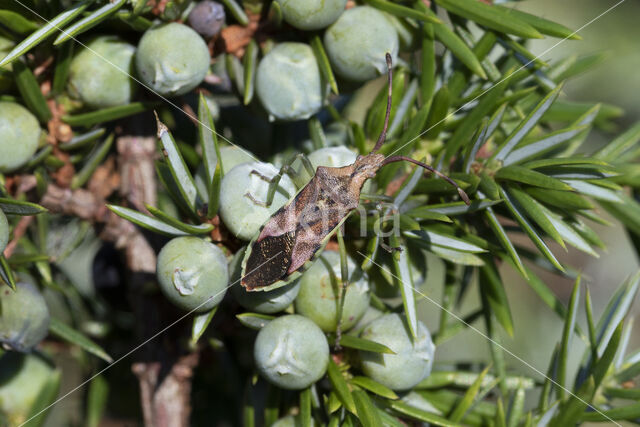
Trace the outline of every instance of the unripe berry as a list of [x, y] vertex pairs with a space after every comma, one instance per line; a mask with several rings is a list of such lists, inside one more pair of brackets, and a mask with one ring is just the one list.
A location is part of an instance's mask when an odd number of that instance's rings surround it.
[[345, 9], [346, 0], [307, 0], [301, 1], [281, 0], [277, 0], [282, 10], [283, 16], [286, 22], [295, 27], [304, 30], [316, 30], [324, 28], [333, 23]]
[[259, 63], [256, 76], [256, 92], [271, 119], [286, 120], [298, 120], [308, 118], [322, 108], [323, 90], [320, 72], [314, 53], [309, 45], [302, 43], [287, 42], [276, 45]]
[[250, 240], [267, 220], [296, 193], [295, 185], [286, 174], [282, 176], [270, 207], [262, 205], [267, 201], [269, 184], [266, 180], [273, 178], [278, 172], [275, 166], [268, 163], [253, 162], [240, 164], [225, 173], [221, 183], [220, 200], [220, 215], [224, 223], [235, 236], [244, 240]]
[[397, 33], [393, 25], [387, 18], [384, 13], [368, 6], [359, 6], [346, 11], [325, 31], [324, 42], [328, 56], [335, 71], [344, 78], [355, 81], [367, 81], [387, 72], [385, 53], [391, 53], [393, 63], [396, 63], [399, 43]]
[[[338, 310], [342, 288], [340, 282], [341, 275], [340, 256], [336, 251], [325, 250], [322, 254], [300, 278], [300, 291], [295, 302], [296, 312], [309, 318], [325, 332], [334, 332], [337, 328]], [[349, 284], [346, 290], [345, 299], [342, 315], [342, 329], [347, 330], [354, 326], [369, 306], [370, 294], [367, 280], [363, 273], [349, 257], [347, 262], [349, 274]], [[330, 272], [334, 273], [336, 280], [332, 282]]]
[[408, 390], [418, 384], [430, 374], [434, 356], [435, 348], [428, 330], [422, 322], [418, 321], [417, 326], [417, 338], [412, 339], [405, 317], [392, 312], [372, 321], [361, 333], [361, 337], [385, 345], [395, 352], [395, 354], [384, 354], [360, 351], [362, 369], [365, 374], [374, 380], [394, 390]]
[[26, 422], [34, 405], [47, 382], [52, 379], [52, 375], [59, 375], [59, 371], [55, 371], [50, 364], [37, 354], [24, 354], [13, 352], [5, 352], [0, 358], [0, 415], [6, 415], [11, 426], [19, 426]]
[[[220, 155], [225, 173], [229, 171], [238, 164], [254, 162], [255, 158], [248, 150], [240, 148], [236, 146], [225, 146], [220, 148]], [[209, 202], [208, 195], [207, 184], [205, 183], [206, 179], [205, 164], [201, 163], [198, 168], [194, 177], [195, 183], [200, 193], [203, 197], [205, 202]]]
[[202, 38], [192, 29], [185, 25], [177, 23], [160, 24], [151, 28], [145, 32], [139, 43], [135, 59], [137, 72], [142, 81], [153, 90], [164, 96], [173, 96], [187, 93], [202, 82], [209, 68], [210, 56], [207, 46]]
[[346, 166], [352, 164], [356, 160], [357, 154], [344, 146], [337, 146], [335, 147], [326, 147], [315, 150], [308, 155], [308, 158], [314, 168], [319, 166], [338, 167]]
[[225, 21], [225, 14], [224, 7], [219, 3], [209, 0], [205, 0], [198, 3], [191, 11], [188, 18], [189, 25], [197, 32], [203, 36], [209, 38], [219, 33]]
[[129, 76], [133, 71], [133, 58], [135, 51], [135, 46], [125, 42], [114, 36], [104, 36], [96, 38], [80, 49], [71, 62], [69, 73], [68, 90], [72, 96], [82, 101], [86, 106], [97, 109], [117, 106], [130, 103], [137, 87], [137, 83]]
[[255, 341], [254, 356], [256, 366], [261, 375], [276, 386], [287, 389], [300, 390], [308, 387], [317, 381], [325, 374], [329, 359], [329, 347], [325, 334], [310, 320], [300, 315], [285, 315], [272, 320], [260, 330]]
[[0, 102], [0, 172], [10, 172], [18, 168], [28, 161], [35, 153], [38, 146], [41, 130], [38, 121], [34, 115], [21, 105], [11, 102]]
[[362, 330], [373, 321], [383, 316], [385, 313], [378, 309], [372, 306], [369, 306], [363, 315], [348, 333], [351, 335], [359, 335]]
[[246, 149], [237, 146], [233, 146], [229, 145], [220, 148], [220, 154], [222, 162], [225, 172], [229, 171], [238, 164], [255, 162], [256, 157]]
[[185, 310], [200, 312], [209, 311], [221, 301], [227, 289], [229, 277], [226, 258], [220, 248], [200, 238], [188, 236], [174, 238], [165, 245], [160, 252], [157, 259], [157, 273], [160, 289], [167, 299], [177, 306]]
[[47, 336], [50, 322], [50, 315], [46, 302], [37, 288], [30, 283], [17, 283], [15, 291], [4, 285], [0, 289], [0, 342], [17, 351], [28, 352]]

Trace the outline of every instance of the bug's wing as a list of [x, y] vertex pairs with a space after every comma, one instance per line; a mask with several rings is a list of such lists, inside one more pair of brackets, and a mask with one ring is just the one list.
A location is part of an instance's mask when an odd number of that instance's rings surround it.
[[319, 179], [317, 187], [314, 204], [306, 204], [298, 220], [294, 244], [292, 249], [291, 260], [288, 270], [289, 274], [299, 269], [325, 244], [328, 237], [336, 227], [340, 225], [350, 211], [357, 207], [357, 202], [352, 202], [346, 195], [346, 185], [327, 186], [324, 180]]
[[294, 198], [291, 202], [279, 209], [265, 224], [257, 236], [249, 245], [242, 264], [242, 285], [248, 290], [263, 290], [267, 287], [273, 289], [280, 286], [271, 286], [275, 283], [282, 281], [281, 286], [288, 283], [283, 281], [289, 274], [292, 260], [293, 247], [296, 240], [297, 227], [305, 207], [315, 203], [317, 192], [317, 179], [312, 179]]
[[293, 231], [276, 236], [268, 236], [254, 243], [250, 248], [245, 256], [246, 263], [244, 267], [244, 273], [242, 279], [242, 284], [248, 290], [252, 290], [269, 285], [281, 279], [287, 275], [289, 266], [291, 263], [291, 253], [295, 235]]
[[315, 176], [308, 184], [299, 191], [293, 199], [271, 216], [271, 217], [265, 224], [261, 230], [257, 239], [258, 242], [269, 236], [279, 236], [286, 233], [295, 232], [301, 219], [308, 207], [316, 205], [319, 188], [319, 180]]

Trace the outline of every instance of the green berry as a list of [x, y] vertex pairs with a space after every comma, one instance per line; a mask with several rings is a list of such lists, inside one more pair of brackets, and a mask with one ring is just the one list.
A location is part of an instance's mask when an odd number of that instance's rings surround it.
[[241, 263], [245, 253], [246, 248], [243, 248], [235, 254], [229, 266], [232, 286], [231, 291], [238, 303], [244, 308], [253, 312], [271, 314], [279, 312], [290, 306], [298, 294], [300, 288], [299, 281], [295, 281], [284, 286], [271, 291], [261, 292], [248, 292], [239, 283], [241, 276]]
[[326, 147], [318, 149], [310, 153], [308, 158], [315, 169], [319, 166], [338, 167], [346, 166], [352, 164], [356, 159], [357, 155], [346, 147], [344, 146], [339, 146], [335, 147]]
[[11, 102], [0, 102], [0, 171], [5, 172], [10, 172], [18, 168], [28, 161], [35, 153], [38, 146], [41, 130], [38, 121], [34, 115], [21, 105]]
[[83, 102], [86, 106], [97, 109], [117, 106], [130, 103], [136, 90], [137, 84], [130, 76], [133, 71], [133, 59], [136, 47], [114, 36], [103, 36], [96, 38], [80, 49], [71, 62], [69, 73], [68, 89], [70, 94]]
[[6, 216], [2, 210], [0, 210], [0, 253], [4, 251], [9, 241], [9, 225]]
[[362, 316], [349, 332], [350, 335], [359, 335], [362, 330], [374, 320], [382, 317], [385, 313], [374, 307], [368, 306], [365, 312]]
[[[326, 250], [300, 278], [300, 291], [295, 302], [296, 312], [309, 318], [325, 332], [334, 332], [337, 328], [338, 309], [340, 302], [341, 289], [340, 282], [341, 275], [340, 256], [338, 252]], [[342, 315], [342, 329], [347, 330], [354, 326], [365, 312], [369, 305], [370, 297], [368, 282], [363, 273], [349, 257], [347, 261], [349, 276], [349, 284], [347, 288]], [[335, 281], [331, 279], [330, 271], [334, 272]]]
[[28, 352], [47, 336], [50, 322], [50, 315], [46, 302], [37, 288], [30, 283], [17, 283], [15, 291], [4, 285], [0, 289], [0, 342], [17, 351]]
[[221, 183], [220, 200], [220, 215], [227, 228], [237, 237], [244, 240], [250, 240], [260, 229], [265, 222], [296, 193], [295, 185], [286, 174], [282, 176], [272, 202], [270, 206], [265, 206], [269, 187], [269, 180], [278, 174], [276, 167], [268, 163], [253, 162], [240, 164], [225, 173]]
[[157, 259], [157, 273], [160, 289], [167, 299], [177, 306], [185, 310], [200, 312], [209, 311], [221, 301], [227, 289], [229, 278], [226, 258], [220, 248], [200, 238], [191, 236], [174, 238], [165, 245], [160, 252]]
[[54, 370], [42, 357], [36, 354], [24, 354], [13, 352], [6, 352], [0, 358], [0, 414], [5, 414], [11, 426], [22, 425], [27, 419], [33, 406], [47, 382], [53, 379], [54, 375], [60, 375], [59, 371]]
[[392, 312], [383, 316], [371, 322], [361, 333], [361, 337], [385, 345], [395, 352], [395, 354], [384, 354], [360, 351], [361, 365], [363, 372], [372, 379], [394, 390], [407, 390], [412, 388], [430, 375], [435, 349], [429, 331], [423, 323], [418, 320], [417, 327], [417, 338], [413, 339], [410, 335], [409, 328], [405, 317]]
[[307, 0], [301, 1], [297, 0], [277, 0], [281, 8], [285, 21], [296, 28], [304, 30], [316, 30], [324, 28], [333, 23], [345, 9], [346, 0]]
[[386, 52], [391, 54], [393, 63], [396, 63], [399, 43], [397, 33], [393, 25], [383, 12], [368, 6], [360, 6], [345, 11], [336, 22], [329, 27], [325, 33], [324, 42], [327, 54], [335, 71], [344, 78], [355, 81], [367, 81], [387, 72], [385, 56]]
[[257, 69], [256, 80], [256, 90], [259, 98], [271, 119], [286, 120], [295, 120], [306, 119], [321, 109], [323, 97], [323, 87], [319, 68], [314, 54], [309, 44], [288, 42], [277, 45], [261, 60]]
[[[220, 148], [220, 155], [225, 173], [230, 170], [238, 164], [254, 162], [255, 160], [255, 156], [247, 150], [236, 146], [225, 146]], [[208, 203], [208, 194], [207, 185], [205, 184], [206, 176], [204, 163], [201, 163], [198, 168], [194, 177], [196, 185], [200, 193], [203, 197], [204, 201]]]
[[300, 315], [285, 315], [272, 320], [260, 330], [255, 341], [254, 356], [256, 366], [261, 375], [276, 386], [286, 389], [298, 390], [306, 388], [317, 381], [325, 374], [329, 359], [329, 347], [325, 334], [310, 320]]
[[237, 146], [225, 146], [220, 148], [220, 154], [225, 172], [229, 171], [238, 164], [255, 162], [256, 157], [252, 153], [245, 149]]
[[160, 24], [151, 28], [145, 32], [139, 43], [135, 59], [137, 72], [142, 81], [153, 90], [164, 96], [173, 96], [187, 93], [202, 82], [209, 68], [210, 56], [207, 46], [202, 38], [192, 29], [185, 25], [177, 23]]

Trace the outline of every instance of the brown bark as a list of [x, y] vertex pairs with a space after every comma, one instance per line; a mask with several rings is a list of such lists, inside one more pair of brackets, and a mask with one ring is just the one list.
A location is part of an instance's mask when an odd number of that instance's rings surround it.
[[198, 361], [198, 353], [191, 354], [181, 357], [171, 366], [170, 371], [166, 376], [162, 376], [163, 367], [161, 362], [141, 363], [136, 363], [132, 366], [132, 370], [139, 379], [144, 422], [146, 426], [188, 426], [191, 408], [190, 404], [191, 382], [193, 371]]
[[[117, 139], [117, 170], [114, 161], [104, 162], [93, 175], [86, 189], [73, 190], [50, 183], [40, 203], [51, 211], [72, 215], [102, 225], [101, 239], [111, 242], [124, 252], [127, 268], [129, 272], [127, 280], [131, 303], [137, 319], [137, 334], [141, 342], [150, 338], [180, 317], [157, 292], [150, 294], [149, 288], [155, 281], [156, 256], [153, 248], [140, 230], [131, 223], [117, 216], [106, 207], [106, 199], [117, 191], [128, 206], [141, 211], [146, 211], [145, 204], [156, 205], [156, 181], [154, 163], [156, 152], [155, 137], [126, 137]], [[151, 427], [184, 427], [189, 426], [191, 382], [192, 372], [198, 361], [198, 353], [183, 355], [182, 346], [175, 344], [185, 332], [177, 325], [145, 343], [136, 354], [138, 361], [132, 365], [132, 371], [139, 378], [141, 403], [145, 425]]]

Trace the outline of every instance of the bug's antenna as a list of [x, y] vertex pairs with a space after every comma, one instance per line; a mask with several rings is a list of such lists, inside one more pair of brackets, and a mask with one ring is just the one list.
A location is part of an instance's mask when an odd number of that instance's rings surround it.
[[387, 104], [384, 123], [383, 129], [371, 153], [374, 153], [378, 151], [385, 141], [387, 132], [390, 114], [392, 102], [392, 58], [389, 52], [385, 54], [388, 73], [388, 95]]
[[433, 173], [442, 178], [452, 185], [457, 189], [458, 193], [464, 202], [468, 205], [470, 204], [470, 200], [467, 194], [460, 188], [458, 184], [449, 177], [429, 165], [406, 156], [392, 156], [387, 158], [383, 161], [381, 166], [394, 162], [403, 161], [407, 161], [413, 163], [426, 169]]

